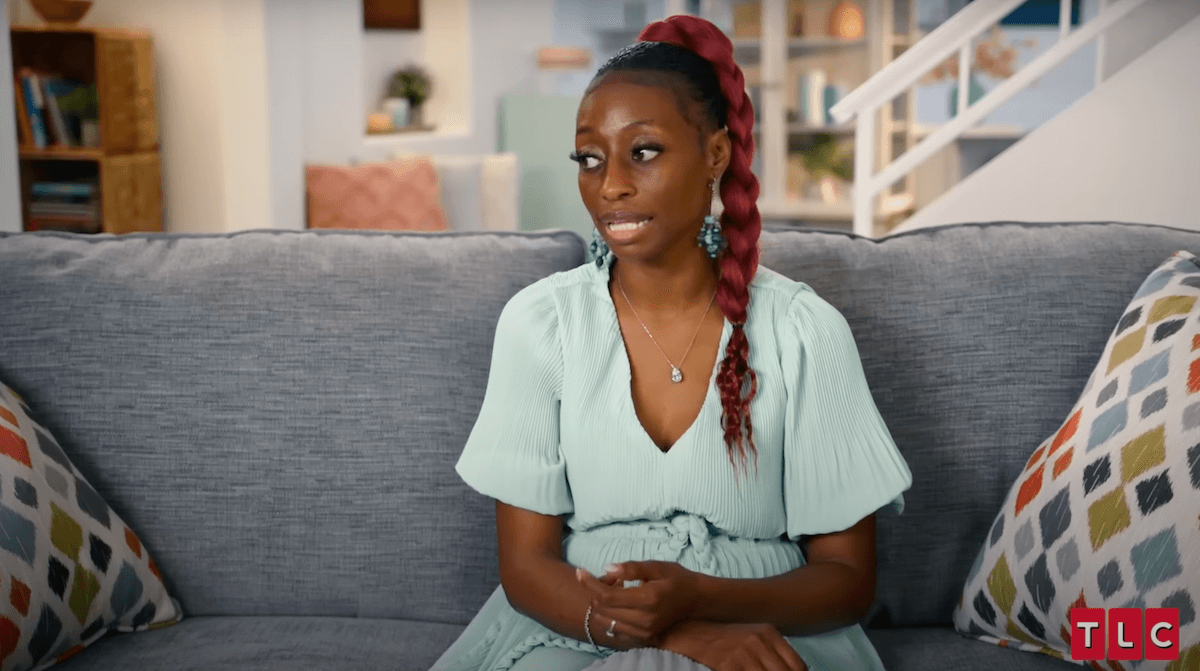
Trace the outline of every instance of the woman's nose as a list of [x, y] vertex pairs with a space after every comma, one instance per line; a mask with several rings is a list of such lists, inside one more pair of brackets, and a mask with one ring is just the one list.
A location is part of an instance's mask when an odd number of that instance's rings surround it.
[[609, 162], [605, 166], [601, 187], [601, 195], [605, 200], [615, 201], [632, 196], [636, 191], [627, 169], [617, 162]]

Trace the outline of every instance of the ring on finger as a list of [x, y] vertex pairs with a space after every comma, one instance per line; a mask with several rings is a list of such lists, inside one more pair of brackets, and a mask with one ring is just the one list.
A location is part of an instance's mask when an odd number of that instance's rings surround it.
[[606, 631], [606, 635], [610, 638], [615, 637], [615, 628], [618, 622], [614, 618], [610, 624]]

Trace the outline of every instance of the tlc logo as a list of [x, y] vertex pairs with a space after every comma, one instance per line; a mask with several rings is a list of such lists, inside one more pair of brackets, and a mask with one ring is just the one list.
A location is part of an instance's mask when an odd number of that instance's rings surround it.
[[1142, 660], [1165, 661], [1179, 659], [1179, 612], [1177, 608], [1149, 608], [1144, 611], [1136, 608], [1107, 608], [1107, 623], [1105, 608], [1070, 608], [1071, 638], [1071, 658], [1075, 660]]

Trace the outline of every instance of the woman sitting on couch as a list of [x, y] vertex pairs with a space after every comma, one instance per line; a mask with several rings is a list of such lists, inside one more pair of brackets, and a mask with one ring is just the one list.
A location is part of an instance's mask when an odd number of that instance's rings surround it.
[[[581, 195], [596, 225], [596, 263], [543, 279], [513, 296], [500, 317], [484, 404], [456, 469], [470, 486], [495, 499], [502, 584], [434, 670], [581, 670], [614, 651], [650, 647], [676, 652], [715, 670], [883, 669], [859, 622], [873, 601], [875, 581], [875, 511], [887, 506], [899, 509], [912, 478], [872, 400], [853, 338], [842, 315], [809, 288], [758, 265], [757, 181], [751, 171], [753, 112], [728, 39], [712, 24], [688, 15], [648, 25], [637, 44], [621, 51], [599, 70], [578, 110], [575, 153]], [[725, 205], [719, 224], [710, 214], [715, 184]]]

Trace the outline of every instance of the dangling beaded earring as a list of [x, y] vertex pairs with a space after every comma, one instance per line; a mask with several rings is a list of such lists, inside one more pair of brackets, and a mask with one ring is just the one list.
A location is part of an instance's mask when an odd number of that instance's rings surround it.
[[597, 268], [602, 268], [606, 257], [610, 250], [608, 246], [597, 229], [593, 227], [592, 236], [592, 240], [589, 246], [589, 250], [592, 255]]
[[[711, 214], [704, 217], [704, 223], [699, 232], [697, 239], [698, 246], [704, 248], [709, 256], [714, 259], [718, 256], [720, 252], [725, 246], [725, 240], [721, 233], [721, 228], [719, 223], [715, 216]], [[710, 186], [715, 197], [715, 182], [711, 182]]]

